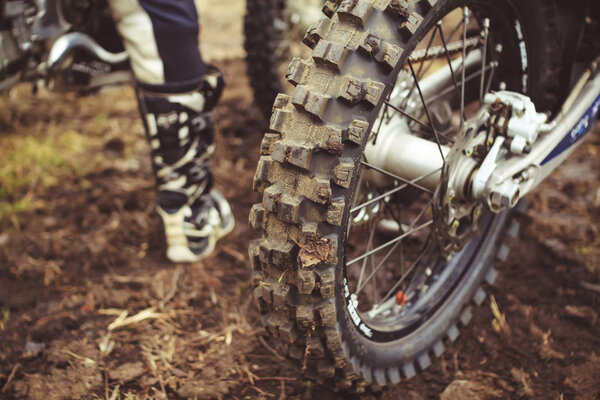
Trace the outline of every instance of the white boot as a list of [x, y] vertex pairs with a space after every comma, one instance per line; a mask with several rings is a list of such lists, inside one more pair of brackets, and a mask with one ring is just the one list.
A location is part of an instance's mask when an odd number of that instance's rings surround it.
[[212, 175], [210, 169], [210, 163], [214, 149], [214, 139], [213, 124], [214, 108], [221, 94], [224, 84], [222, 77], [218, 70], [206, 76], [198, 89], [192, 92], [180, 94], [164, 93], [152, 93], [138, 89], [138, 97], [152, 151], [152, 162], [159, 190], [157, 210], [163, 222], [168, 249], [167, 256], [172, 262], [191, 262], [196, 261], [212, 253], [215, 247], [216, 241], [232, 231], [234, 226], [234, 218], [227, 200], [218, 192], [212, 188]]

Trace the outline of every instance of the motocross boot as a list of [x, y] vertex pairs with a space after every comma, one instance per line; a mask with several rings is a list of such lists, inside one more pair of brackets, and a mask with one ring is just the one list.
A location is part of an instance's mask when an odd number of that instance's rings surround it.
[[168, 259], [174, 262], [193, 262], [207, 256], [213, 252], [217, 240], [231, 232], [234, 226], [234, 218], [227, 200], [216, 190], [212, 188], [211, 159], [214, 152], [214, 109], [224, 87], [222, 75], [217, 71], [213, 71], [205, 76], [199, 87], [191, 92], [181, 94], [157, 93], [138, 88], [138, 99], [151, 149], [152, 163], [158, 189], [158, 198], [157, 211], [162, 220], [168, 248], [167, 253]]

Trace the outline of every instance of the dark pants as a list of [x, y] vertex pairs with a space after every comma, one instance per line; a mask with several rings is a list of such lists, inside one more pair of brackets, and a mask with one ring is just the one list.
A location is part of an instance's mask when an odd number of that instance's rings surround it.
[[141, 88], [157, 93], [185, 93], [197, 88], [208, 69], [201, 56], [198, 41], [199, 29], [198, 14], [193, 0], [110, 0], [112, 10], [119, 32], [123, 37], [126, 49], [129, 53], [134, 74]]

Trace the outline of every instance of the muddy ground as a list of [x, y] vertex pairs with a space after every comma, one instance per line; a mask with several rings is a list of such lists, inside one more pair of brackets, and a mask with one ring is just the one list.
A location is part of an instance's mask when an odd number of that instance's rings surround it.
[[[0, 265], [0, 398], [60, 399], [91, 398], [248, 398], [335, 399], [352, 397], [309, 382], [270, 349], [252, 297], [246, 253], [248, 238], [253, 236], [247, 225], [249, 208], [258, 198], [250, 189], [264, 122], [252, 103], [241, 59], [220, 63], [230, 83], [218, 110], [218, 148], [214, 168], [217, 185], [232, 202], [238, 224], [234, 231], [208, 260], [190, 265], [174, 265], [165, 260], [163, 238], [153, 206], [155, 198], [147, 150], [131, 89], [121, 88], [90, 97], [49, 94], [32, 95], [27, 87], [20, 87], [2, 100], [0, 120], [3, 155], [3, 185], [13, 189], [2, 192], [4, 208], [23, 197], [30, 199], [22, 210], [2, 214]], [[600, 399], [599, 245], [600, 197], [600, 130], [596, 130], [575, 155], [532, 196], [530, 210], [522, 217], [520, 239], [511, 243], [511, 257], [498, 265], [502, 275], [490, 292], [495, 299], [476, 311], [473, 322], [438, 363], [416, 378], [380, 393], [381, 399], [462, 398]], [[9, 180], [20, 174], [37, 178], [20, 186]], [[56, 150], [64, 160], [46, 162], [45, 152]], [[24, 140], [28, 148], [43, 147], [22, 154]], [[25, 163], [25, 172], [15, 169], [14, 164]]]
[[[217, 185], [232, 203], [238, 226], [206, 261], [190, 265], [172, 265], [164, 256], [165, 245], [157, 215], [153, 211], [155, 196], [147, 149], [131, 88], [119, 88], [88, 97], [42, 93], [33, 96], [30, 87], [21, 86], [0, 99], [0, 399], [131, 399], [135, 398], [262, 399], [367, 399], [373, 395], [351, 396], [309, 382], [269, 347], [252, 294], [246, 244], [253, 235], [247, 225], [249, 207], [260, 198], [250, 190], [265, 121], [253, 105], [242, 59], [219, 61], [229, 83], [218, 109], [217, 137], [218, 147], [214, 165]], [[483, 307], [475, 310], [472, 322], [438, 362], [416, 378], [377, 394], [382, 399], [485, 399], [489, 398], [600, 399], [600, 134], [599, 125], [582, 147], [531, 196], [531, 208], [521, 218], [520, 237], [510, 243], [510, 257], [496, 265], [502, 272]], [[212, 23], [231, 34], [225, 36], [203, 29], [205, 51], [213, 60], [241, 56], [240, 0], [212, 1]]]

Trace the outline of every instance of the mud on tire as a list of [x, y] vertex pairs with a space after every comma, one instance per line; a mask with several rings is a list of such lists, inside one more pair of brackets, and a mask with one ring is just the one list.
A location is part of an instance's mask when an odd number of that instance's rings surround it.
[[[290, 63], [286, 77], [296, 87], [291, 96], [280, 94], [274, 102], [269, 130], [264, 136], [253, 188], [263, 194], [262, 202], [253, 206], [250, 215], [250, 225], [262, 235], [250, 244], [249, 251], [253, 272], [252, 281], [264, 323], [278, 351], [297, 363], [304, 373], [320, 381], [329, 381], [341, 389], [361, 390], [368, 384], [385, 385], [409, 378], [430, 365], [459, 334], [459, 329], [471, 318], [471, 306], [481, 304], [486, 296], [480, 285], [485, 281], [492, 283], [497, 273], [490, 267], [495, 257], [506, 258], [509, 249], [501, 244], [506, 231], [517, 232], [508, 213], [487, 217], [481, 234], [468, 249], [462, 277], [445, 298], [439, 300], [424, 321], [410, 331], [396, 332], [392, 339], [373, 339], [351, 312], [344, 290], [345, 260], [345, 243], [352, 196], [355, 190], [361, 157], [375, 119], [400, 70], [424, 33], [451, 9], [469, 4], [492, 2], [487, 0], [458, 1], [454, 0], [425, 0], [410, 2], [399, 0], [348, 0], [326, 4], [326, 17], [309, 29], [304, 40], [313, 50], [312, 59], [295, 59]], [[544, 67], [535, 64], [536, 53], [549, 51], [547, 44], [537, 47], [529, 42], [530, 69]], [[544, 82], [530, 81], [529, 86], [538, 92], [548, 89]], [[511, 2], [517, 13], [525, 14], [534, 1], [523, 7]], [[530, 37], [529, 26], [523, 23], [526, 39]]]

